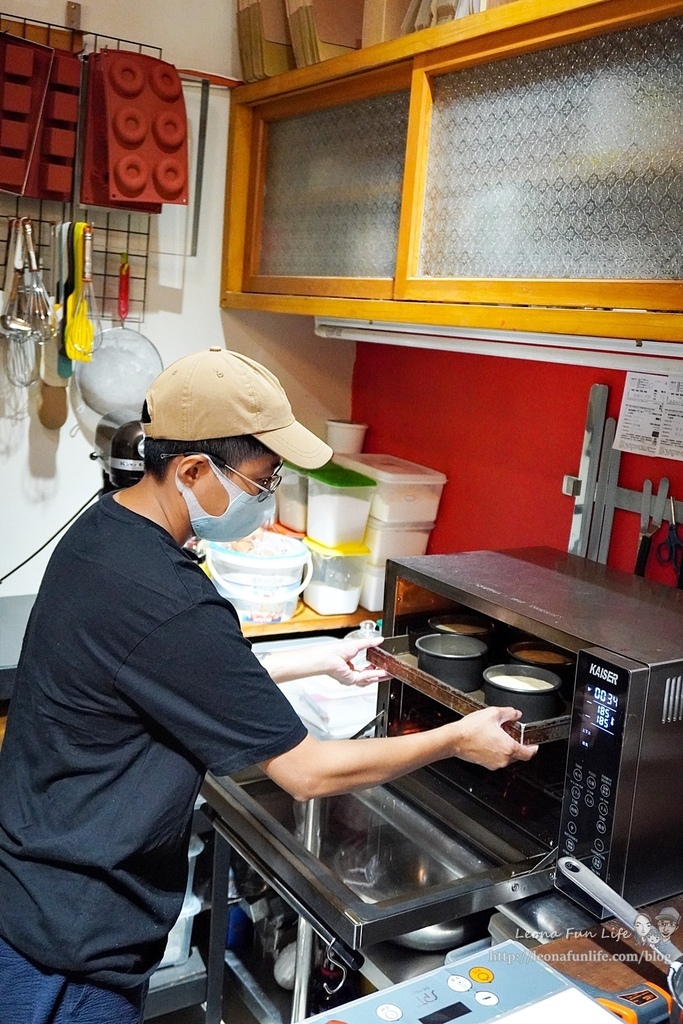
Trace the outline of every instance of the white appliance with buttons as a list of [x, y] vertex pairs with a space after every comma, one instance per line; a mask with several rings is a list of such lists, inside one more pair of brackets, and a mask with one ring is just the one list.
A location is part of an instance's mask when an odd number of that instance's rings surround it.
[[580, 1020], [582, 1024], [613, 1024], [614, 1017], [576, 987], [566, 978], [521, 944], [508, 941], [475, 953], [430, 972], [310, 1018], [309, 1022], [332, 1024], [374, 1024], [399, 1021], [403, 1024], [444, 1024], [461, 1019], [468, 1024], [475, 1024], [503, 1020], [510, 1024], [546, 1024], [550, 1021], [573, 1022]]

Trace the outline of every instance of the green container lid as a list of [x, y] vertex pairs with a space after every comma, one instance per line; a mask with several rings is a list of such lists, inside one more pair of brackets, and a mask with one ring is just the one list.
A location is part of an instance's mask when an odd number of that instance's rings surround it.
[[331, 487], [342, 488], [377, 487], [376, 481], [355, 471], [338, 465], [329, 461], [324, 467], [307, 471], [308, 477]]

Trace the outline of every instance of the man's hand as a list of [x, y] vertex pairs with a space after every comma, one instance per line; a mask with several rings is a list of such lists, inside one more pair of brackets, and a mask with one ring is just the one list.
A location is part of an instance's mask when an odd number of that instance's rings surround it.
[[538, 751], [538, 745], [521, 745], [500, 727], [506, 722], [516, 722], [521, 716], [521, 712], [510, 707], [489, 707], [467, 715], [451, 726], [454, 734], [453, 755], [482, 766], [492, 770], [504, 767], [516, 760], [529, 760]]
[[387, 738], [372, 738], [361, 740], [318, 740], [310, 735], [290, 750], [261, 764], [262, 769], [280, 786], [299, 800], [342, 793], [383, 783], [437, 760], [456, 757], [493, 769], [504, 767], [516, 760], [528, 760], [537, 752], [537, 745], [521, 746], [500, 727], [507, 721], [516, 721], [521, 713], [514, 709], [494, 707], [471, 713], [458, 721], [423, 732]]
[[[325, 665], [320, 671], [329, 675], [343, 685], [352, 685], [365, 686], [389, 678], [389, 673], [373, 665], [358, 669], [353, 666], [353, 659], [368, 648], [380, 645], [383, 641], [383, 637], [372, 637], [359, 639], [346, 639], [327, 650]], [[366, 658], [360, 658], [361, 663], [367, 662]], [[319, 649], [323, 653], [322, 644]]]
[[376, 646], [382, 643], [383, 637], [372, 637], [360, 639], [345, 639], [294, 650], [289, 652], [281, 651], [266, 655], [263, 661], [264, 666], [276, 683], [281, 683], [289, 680], [319, 675], [329, 675], [341, 684], [364, 686], [389, 678], [389, 674], [382, 669], [373, 666], [357, 669], [351, 664], [354, 658], [369, 647]]

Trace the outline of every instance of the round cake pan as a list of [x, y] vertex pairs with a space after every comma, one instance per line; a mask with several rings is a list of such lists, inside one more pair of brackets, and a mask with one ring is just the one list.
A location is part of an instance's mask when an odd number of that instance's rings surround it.
[[532, 722], [551, 718], [558, 714], [561, 708], [559, 690], [562, 681], [558, 675], [545, 669], [516, 663], [489, 666], [483, 673], [485, 702], [490, 706], [514, 707], [522, 712], [521, 721]]
[[439, 633], [464, 635], [476, 638], [488, 644], [492, 635], [494, 626], [493, 622], [481, 616], [474, 614], [457, 612], [431, 617], [428, 621], [429, 628], [434, 632]]
[[484, 657], [487, 651], [487, 646], [484, 642], [473, 637], [444, 633], [436, 633], [419, 637], [416, 642], [418, 668], [464, 692], [468, 692], [481, 688]]

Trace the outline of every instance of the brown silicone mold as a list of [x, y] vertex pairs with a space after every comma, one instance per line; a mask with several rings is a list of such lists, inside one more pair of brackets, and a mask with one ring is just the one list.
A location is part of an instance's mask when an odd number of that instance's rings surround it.
[[26, 189], [31, 161], [35, 153], [54, 55], [54, 49], [21, 38], [3, 34], [0, 38], [0, 189], [23, 195]]
[[158, 211], [162, 203], [186, 204], [188, 200], [188, 166], [187, 121], [180, 77], [173, 66], [148, 55], [125, 51], [105, 51], [88, 58], [88, 109], [81, 199], [83, 203]]

